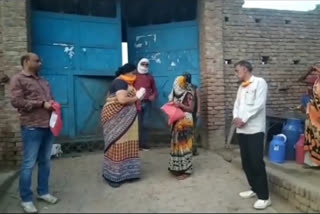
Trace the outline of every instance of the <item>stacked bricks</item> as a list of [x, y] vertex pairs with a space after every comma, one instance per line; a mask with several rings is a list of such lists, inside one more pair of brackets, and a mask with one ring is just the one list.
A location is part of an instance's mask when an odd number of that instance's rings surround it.
[[[224, 64], [225, 78], [225, 82], [229, 89], [225, 91], [226, 121], [230, 120], [232, 116], [232, 110], [238, 86], [238, 82], [234, 72], [234, 63], [243, 59], [249, 60], [254, 65], [254, 75], [263, 77], [268, 83], [269, 89], [267, 107], [268, 111], [279, 112], [287, 111], [291, 108], [297, 107], [300, 103], [300, 98], [306, 90], [305, 84], [297, 81], [316, 61], [320, 66], [320, 12], [317, 10], [306, 12], [273, 10], [267, 9], [253, 9], [243, 8], [237, 3], [242, 1], [225, 0], [224, 9], [224, 58], [233, 60], [231, 64]], [[267, 64], [263, 64], [262, 57], [269, 57]]]
[[198, 17], [200, 29], [200, 47], [201, 79], [201, 108], [203, 120], [203, 125], [205, 129], [206, 136], [201, 139], [205, 139], [204, 146], [208, 148], [216, 148], [220, 145], [224, 145], [219, 142], [224, 141], [225, 121], [225, 91], [224, 64], [223, 29], [223, 10], [224, 0], [205, 0], [203, 1], [199, 1], [199, 6]]
[[270, 190], [279, 195], [285, 199], [291, 204], [301, 211], [311, 213], [320, 213], [320, 206], [319, 202], [320, 198], [320, 192], [311, 187], [304, 186], [298, 182], [292, 182], [288, 179], [283, 176], [279, 176], [275, 174], [268, 173], [269, 181], [269, 186]]
[[[20, 61], [21, 55], [27, 52], [27, 27], [26, 0], [0, 0], [0, 64], [1, 62], [0, 71], [0, 76], [6, 75], [11, 77], [21, 70]], [[18, 165], [21, 161], [22, 155], [22, 147], [20, 129], [20, 125], [17, 112], [16, 110], [12, 108], [9, 98], [9, 83], [1, 83], [0, 86], [0, 131], [0, 167], [5, 167]]]
[[[269, 89], [267, 107], [267, 111], [282, 112], [294, 108], [300, 104], [300, 98], [306, 90], [306, 84], [297, 81], [310, 68], [313, 63], [320, 63], [320, 10], [318, 9], [308, 12], [242, 8], [244, 0], [201, 0], [199, 4], [198, 18], [200, 27], [200, 51], [202, 83], [202, 114], [204, 118], [204, 125], [207, 129], [209, 144], [219, 147], [224, 143], [225, 137], [224, 133], [227, 133], [232, 119], [232, 111], [234, 102], [239, 84], [234, 71], [234, 65], [237, 61], [245, 59], [251, 62], [254, 67], [254, 75], [263, 77], [268, 83]], [[268, 62], [263, 62], [264, 58]]]

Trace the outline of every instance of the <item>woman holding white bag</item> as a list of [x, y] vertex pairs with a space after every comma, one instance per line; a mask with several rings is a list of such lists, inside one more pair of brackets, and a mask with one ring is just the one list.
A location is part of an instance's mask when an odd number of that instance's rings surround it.
[[140, 178], [141, 166], [139, 155], [139, 139], [137, 110], [135, 103], [139, 100], [143, 100], [145, 93], [144, 87], [137, 91], [134, 89], [133, 85], [136, 79], [134, 72], [136, 71], [136, 67], [131, 64], [126, 64], [120, 67], [116, 73], [117, 78], [112, 83], [104, 106], [101, 115], [101, 119], [105, 144], [104, 151], [103, 176], [111, 187], [119, 187], [123, 182]]

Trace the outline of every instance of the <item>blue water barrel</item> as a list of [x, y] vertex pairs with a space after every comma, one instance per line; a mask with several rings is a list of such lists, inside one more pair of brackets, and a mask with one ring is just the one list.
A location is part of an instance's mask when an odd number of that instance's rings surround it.
[[297, 143], [299, 139], [301, 134], [304, 132], [303, 129], [303, 121], [298, 119], [288, 119], [285, 124], [282, 130], [282, 133], [287, 137], [286, 146], [285, 159], [288, 160], [295, 160], [296, 156], [295, 148], [295, 144]]
[[285, 161], [285, 157], [286, 145], [287, 137], [283, 134], [277, 134], [279, 135], [275, 135], [270, 143], [269, 150], [269, 159], [271, 162], [278, 163], [282, 163]]

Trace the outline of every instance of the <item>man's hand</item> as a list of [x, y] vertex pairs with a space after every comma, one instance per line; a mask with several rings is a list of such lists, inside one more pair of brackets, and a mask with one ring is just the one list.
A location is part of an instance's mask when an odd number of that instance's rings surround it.
[[200, 116], [200, 111], [197, 111], [196, 116], [198, 119]]
[[44, 103], [43, 107], [48, 110], [52, 110], [52, 103], [50, 102], [44, 102]]
[[239, 118], [234, 118], [233, 123], [238, 129], [239, 123]]
[[240, 119], [242, 118], [235, 118], [233, 121], [233, 122], [237, 128], [241, 128], [246, 124]]
[[242, 128], [245, 124], [240, 118], [239, 124], [239, 128]]

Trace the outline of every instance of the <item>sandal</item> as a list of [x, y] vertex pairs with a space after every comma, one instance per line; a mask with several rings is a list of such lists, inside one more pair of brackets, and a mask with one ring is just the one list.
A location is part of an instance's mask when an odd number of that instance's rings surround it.
[[109, 185], [110, 186], [114, 188], [116, 188], [120, 187], [122, 183], [120, 182], [113, 182], [108, 179], [104, 177], [104, 175], [101, 176], [104, 178], [104, 179]]
[[121, 183], [117, 182], [115, 182], [107, 181], [110, 186], [114, 188], [117, 188], [121, 186]]

